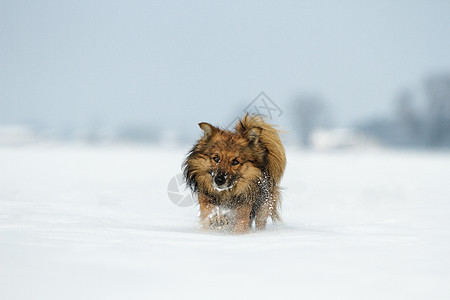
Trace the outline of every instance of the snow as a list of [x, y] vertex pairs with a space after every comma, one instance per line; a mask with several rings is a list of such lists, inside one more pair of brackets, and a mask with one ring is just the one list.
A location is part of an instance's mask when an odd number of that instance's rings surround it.
[[239, 236], [201, 232], [197, 222], [198, 206], [180, 207], [173, 204], [167, 197], [167, 184], [179, 171], [187, 149], [121, 146], [93, 147], [73, 146], [32, 146], [0, 148], [0, 299], [158, 299], [162, 298], [205, 299], [245, 298], [316, 299], [450, 299], [450, 263], [450, 153], [374, 151], [310, 152], [287, 149], [288, 165], [283, 182], [283, 226], [271, 226], [265, 231]]

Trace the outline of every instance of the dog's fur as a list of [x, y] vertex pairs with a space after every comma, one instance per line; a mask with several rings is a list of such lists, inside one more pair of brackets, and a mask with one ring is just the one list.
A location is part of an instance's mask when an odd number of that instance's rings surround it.
[[197, 193], [200, 207], [200, 222], [203, 229], [210, 229], [230, 231], [234, 233], [244, 233], [251, 230], [253, 221], [257, 230], [265, 229], [268, 217], [271, 217], [274, 223], [281, 220], [279, 210], [281, 201], [278, 185], [283, 175], [286, 163], [285, 151], [279, 136], [279, 131], [266, 122], [261, 117], [246, 114], [237, 124], [233, 132], [215, 127], [207, 123], [199, 123], [200, 128], [204, 131], [204, 135], [190, 151], [183, 165], [185, 181], [193, 192]]

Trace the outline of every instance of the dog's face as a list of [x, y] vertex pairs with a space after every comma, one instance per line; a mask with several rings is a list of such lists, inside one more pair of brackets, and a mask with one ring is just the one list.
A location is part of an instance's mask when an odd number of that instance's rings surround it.
[[185, 163], [187, 176], [188, 180], [194, 180], [198, 188], [212, 194], [221, 195], [231, 195], [244, 194], [251, 183], [261, 177], [264, 164], [265, 152], [259, 143], [259, 139], [262, 128], [253, 128], [248, 131], [234, 133], [219, 129], [207, 123], [200, 123], [199, 125], [204, 132], [204, 136], [200, 140], [189, 156]]

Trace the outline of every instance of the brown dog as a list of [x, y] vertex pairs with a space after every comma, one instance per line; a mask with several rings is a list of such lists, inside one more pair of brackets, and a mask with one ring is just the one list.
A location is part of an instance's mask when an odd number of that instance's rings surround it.
[[204, 135], [190, 151], [183, 165], [185, 180], [193, 192], [197, 193], [200, 207], [200, 222], [203, 229], [210, 229], [230, 231], [234, 233], [244, 233], [250, 231], [254, 220], [256, 230], [265, 229], [268, 217], [271, 217], [274, 223], [280, 220], [279, 209], [281, 201], [278, 185], [284, 172], [286, 163], [285, 150], [278, 135], [279, 131], [258, 116], [247, 115], [236, 125], [234, 132], [223, 130], [206, 123], [199, 123], [200, 128], [204, 131]]

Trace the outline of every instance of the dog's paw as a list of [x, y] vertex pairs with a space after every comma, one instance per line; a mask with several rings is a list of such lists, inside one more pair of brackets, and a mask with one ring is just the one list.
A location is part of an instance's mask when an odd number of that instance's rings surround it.
[[210, 229], [217, 230], [225, 230], [229, 229], [230, 223], [227, 217], [227, 216], [220, 214], [214, 214], [214, 215], [210, 217]]

